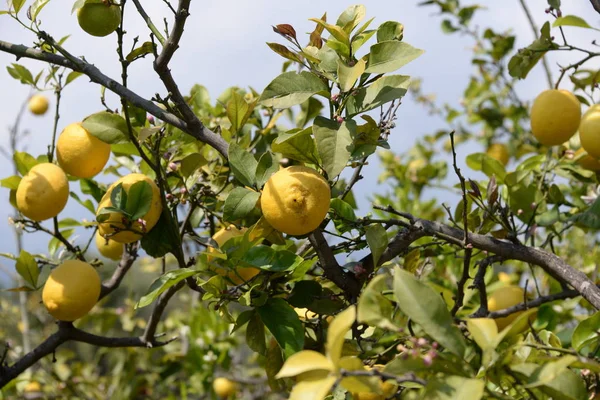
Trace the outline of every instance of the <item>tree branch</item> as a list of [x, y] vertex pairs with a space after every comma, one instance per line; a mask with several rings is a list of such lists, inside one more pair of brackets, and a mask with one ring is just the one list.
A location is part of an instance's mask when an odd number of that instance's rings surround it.
[[128, 271], [138, 256], [137, 250], [139, 245], [136, 243], [130, 252], [125, 250], [113, 274], [110, 279], [106, 281], [102, 284], [101, 293], [99, 299], [103, 298], [118, 288], [121, 282]]
[[594, 9], [599, 13], [600, 13], [600, 0], [590, 0], [591, 3]]
[[[557, 293], [551, 295], [541, 296], [531, 301], [525, 303], [521, 303], [511, 307], [505, 309], [487, 313], [487, 315], [482, 315], [490, 318], [502, 318], [519, 311], [522, 311], [540, 306], [540, 305], [558, 300], [562, 300], [576, 297], [581, 294], [576, 290], [572, 290], [567, 290]], [[471, 316], [474, 317], [481, 317], [478, 311]]]

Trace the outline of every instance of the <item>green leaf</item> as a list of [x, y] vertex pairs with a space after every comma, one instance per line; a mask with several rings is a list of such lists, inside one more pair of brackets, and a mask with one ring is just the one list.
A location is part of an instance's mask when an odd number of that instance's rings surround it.
[[345, 201], [338, 198], [332, 198], [330, 202], [330, 207], [334, 210], [337, 215], [345, 220], [352, 222], [356, 222], [357, 218], [353, 209], [352, 206]]
[[303, 262], [303, 258], [288, 250], [276, 250], [268, 246], [262, 245], [252, 247], [244, 254], [242, 261], [260, 269], [274, 272], [291, 270], [296, 266]]
[[34, 157], [29, 154], [25, 152], [20, 152], [16, 151], [13, 156], [13, 160], [19, 173], [24, 176], [29, 172], [29, 170], [39, 163]]
[[592, 204], [588, 209], [581, 213], [574, 215], [571, 219], [572, 221], [582, 225], [591, 229], [600, 230], [600, 196]]
[[83, 6], [86, 2], [86, 0], [76, 0], [72, 7], [71, 14], [72, 14], [79, 9], [83, 7]]
[[164, 215], [170, 210], [163, 210], [163, 211], [159, 220], [155, 226], [141, 238], [141, 246], [150, 257], [159, 258], [164, 256], [170, 252], [172, 253], [174, 248], [179, 245], [178, 239], [173, 236], [178, 234], [177, 232], [173, 232], [173, 226], [169, 223], [169, 219]]
[[198, 273], [199, 271], [189, 268], [180, 268], [166, 273], [153, 282], [147, 292], [135, 305], [135, 309], [146, 307], [152, 303], [165, 291], [169, 288], [175, 285], [181, 281]]
[[340, 59], [338, 59], [338, 81], [340, 88], [341, 92], [346, 92], [350, 91], [356, 82], [365, 71], [366, 63], [363, 59], [358, 60], [354, 65], [350, 66]]
[[20, 254], [16, 261], [16, 270], [19, 275], [28, 283], [34, 288], [37, 288], [37, 283], [39, 275], [39, 270], [38, 265], [35, 259], [31, 254], [24, 250], [21, 250]]
[[586, 347], [594, 348], [600, 340], [599, 332], [600, 322], [600, 312], [597, 312], [590, 317], [585, 319], [579, 323], [573, 332], [571, 343], [574, 349], [579, 352]]
[[350, 116], [365, 112], [366, 111], [377, 108], [389, 102], [402, 98], [406, 93], [410, 84], [410, 77], [401, 75], [390, 75], [381, 77], [367, 87], [359, 89], [348, 101], [347, 106], [347, 111]]
[[404, 26], [396, 21], [386, 21], [379, 26], [377, 30], [377, 42], [396, 41], [401, 41], [403, 38]]
[[288, 303], [294, 307], [303, 308], [307, 307], [317, 299], [320, 297], [323, 290], [322, 286], [318, 282], [309, 280], [303, 280], [305, 281], [300, 281], [295, 284], [293, 289], [288, 298]]
[[22, 178], [18, 176], [14, 175], [16, 176], [12, 176], [2, 179], [0, 182], [0, 186], [10, 189], [15, 190], [17, 189], [20, 182]]
[[316, 143], [311, 135], [312, 131], [312, 127], [309, 127], [303, 130], [295, 129], [281, 134], [272, 142], [271, 149], [273, 152], [278, 153], [285, 157], [302, 162], [318, 164], [318, 161], [316, 155]]
[[70, 192], [70, 196], [81, 205], [95, 215], [96, 213], [96, 209], [94, 205], [90, 199], [81, 200], [78, 195], [74, 192]]
[[25, 0], [8, 0], [8, 6], [10, 11], [11, 5], [16, 14], [20, 11], [23, 6], [25, 2]]
[[485, 390], [485, 384], [484, 380], [478, 379], [470, 379], [458, 376], [442, 376], [444, 377], [434, 378], [428, 382], [423, 398], [434, 400], [452, 400], [461, 399], [478, 400], [482, 398]]
[[128, 191], [126, 205], [125, 209], [128, 214], [131, 215], [130, 219], [134, 221], [143, 217], [149, 210], [151, 206], [153, 198], [153, 193], [152, 188], [148, 182], [142, 180], [131, 185]]
[[302, 103], [312, 96], [319, 93], [326, 95], [328, 94], [328, 87], [318, 76], [310, 72], [302, 71], [301, 73], [291, 72], [284, 73], [275, 78], [265, 89], [258, 101], [264, 106], [283, 109], [291, 107]]
[[[64, 243], [59, 240], [55, 237], [54, 237], [49, 241], [48, 246], [48, 251], [51, 256], [53, 256], [59, 248], [64, 246]], [[76, 231], [73, 229], [68, 229], [60, 232], [62, 236], [66, 239], [67, 239]]]
[[421, 326], [426, 333], [454, 354], [460, 357], [464, 355], [466, 347], [464, 339], [461, 332], [453, 323], [453, 319], [445, 303], [440, 295], [430, 287], [417, 279], [411, 274], [397, 267], [394, 270], [394, 294], [399, 307], [408, 317]]
[[279, 163], [274, 159], [273, 154], [267, 151], [260, 158], [256, 170], [256, 182], [257, 188], [261, 188], [266, 182], [272, 174], [276, 173], [279, 169]]
[[91, 179], [80, 179], [80, 188], [83, 194], [91, 195], [99, 203], [106, 192], [106, 190], [100, 187], [97, 182]]
[[370, 50], [368, 63], [366, 73], [383, 74], [392, 72], [414, 60], [424, 53], [424, 51], [413, 47], [406, 43], [395, 40], [381, 42], [371, 46]]
[[116, 186], [115, 186], [110, 195], [112, 207], [116, 208], [116, 209], [121, 211], [125, 214], [129, 214], [126, 209], [127, 203], [127, 193], [124, 189], [121, 182]]
[[503, 183], [506, 176], [506, 172], [504, 166], [497, 160], [484, 153], [476, 153], [466, 156], [466, 163], [468, 167], [475, 171], [479, 171], [483, 172], [486, 176], [490, 177], [495, 176], [495, 177], [499, 183]]
[[339, 16], [335, 24], [340, 27], [349, 35], [364, 18], [366, 15], [366, 7], [362, 4], [350, 6]]
[[85, 130], [105, 143], [113, 144], [124, 143], [128, 141], [128, 131], [127, 124], [124, 118], [117, 114], [104, 111], [89, 116], [83, 120], [82, 125]]
[[262, 355], [266, 355], [265, 327], [261, 319], [259, 314], [257, 312], [253, 312], [249, 320], [248, 325], [246, 329], [246, 344], [254, 351]]
[[276, 53], [285, 58], [295, 62], [302, 62], [302, 60], [300, 56], [290, 50], [285, 46], [278, 43], [271, 43], [267, 42], [267, 45]]
[[242, 128], [246, 121], [248, 115], [248, 111], [250, 107], [241, 95], [237, 92], [233, 91], [229, 100], [226, 107], [227, 116], [231, 124], [231, 132], [236, 133]]
[[64, 86], [65, 86], [72, 82], [79, 77], [83, 75], [83, 73], [75, 71], [71, 71], [67, 76]]
[[48, 4], [50, 0], [35, 0], [31, 6], [29, 12], [31, 16], [31, 20], [34, 21], [38, 18], [37, 17], [46, 4]]
[[571, 26], [591, 29], [595, 29], [586, 22], [583, 18], [573, 15], [569, 15], [560, 17], [555, 20], [552, 26], [554, 27], [565, 26]]
[[291, 306], [284, 300], [280, 298], [270, 298], [265, 305], [256, 308], [264, 324], [275, 338], [282, 349], [286, 358], [299, 351], [301, 351], [304, 345], [304, 331], [303, 326], [297, 314]]
[[380, 258], [382, 254], [388, 246], [388, 240], [387, 233], [384, 227], [380, 224], [375, 224], [367, 227], [365, 234], [368, 245], [371, 251], [372, 256], [374, 265], [377, 266]]
[[541, 365], [528, 363], [516, 364], [510, 365], [510, 369], [522, 380], [526, 383], [526, 387], [534, 388], [538, 389], [555, 400], [582, 400], [587, 399], [587, 392], [585, 384], [579, 375], [567, 367], [577, 362], [577, 357], [570, 355], [562, 357], [555, 361], [546, 362]]
[[359, 298], [357, 312], [357, 321], [372, 326], [393, 331], [397, 331], [399, 328], [392, 320], [394, 312], [394, 307], [390, 301], [381, 293], [388, 289], [386, 281], [390, 276], [382, 274], [375, 276], [369, 283]]
[[260, 196], [260, 193], [244, 188], [236, 187], [229, 194], [225, 201], [223, 217], [226, 221], [232, 222], [243, 218], [253, 210], [256, 206], [256, 204]]
[[313, 132], [317, 145], [317, 150], [323, 166], [328, 175], [328, 179], [332, 179], [339, 175], [346, 166], [350, 158], [352, 150], [353, 137], [357, 129], [355, 120], [349, 120], [345, 121], [340, 124], [335, 121], [322, 117], [317, 117], [314, 122], [313, 128]]
[[128, 62], [132, 62], [139, 58], [143, 57], [148, 54], [153, 54], [156, 47], [156, 45], [151, 42], [144, 42], [142, 45], [134, 49], [125, 57]]
[[245, 186], [254, 187], [256, 176], [256, 172], [258, 164], [252, 153], [245, 150], [235, 143], [230, 143], [228, 152], [229, 164], [236, 178]]
[[552, 41], [552, 37], [550, 31], [550, 23], [546, 22], [542, 27], [540, 31], [541, 33], [540, 37], [534, 41], [531, 45], [524, 49], [520, 49], [518, 53], [511, 58], [508, 65], [509, 73], [512, 77], [523, 79], [526, 78], [529, 72], [546, 53], [547, 51], [556, 49], [559, 47]]
[[34, 85], [34, 79], [32, 73], [25, 67], [17, 63], [13, 63], [12, 66], [7, 66], [7, 70], [10, 75], [15, 79], [19, 80], [21, 83], [25, 84]]

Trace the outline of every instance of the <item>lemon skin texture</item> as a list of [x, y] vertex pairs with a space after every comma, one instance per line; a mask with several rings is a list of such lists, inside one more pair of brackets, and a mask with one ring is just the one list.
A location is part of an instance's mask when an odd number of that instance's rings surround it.
[[[258, 274], [261, 270], [251, 267], [237, 267], [235, 272], [221, 267], [213, 268], [219, 275], [228, 277], [234, 285], [238, 285], [248, 281]], [[243, 236], [247, 230], [247, 228], [238, 229], [235, 225], [231, 225], [228, 227], [222, 229], [214, 234], [212, 238], [214, 239], [221, 248], [229, 239], [236, 237]], [[209, 248], [209, 253], [216, 251], [212, 248]], [[222, 260], [215, 259], [216, 264], [217, 263]], [[211, 259], [209, 256], [208, 260], [210, 263]]]
[[486, 154], [495, 159], [501, 163], [505, 166], [509, 163], [510, 155], [508, 149], [506, 145], [498, 143], [494, 143], [487, 149]]
[[331, 194], [329, 185], [325, 178], [312, 169], [304, 166], [292, 166], [280, 170], [271, 176], [265, 185], [260, 200], [260, 205], [265, 218], [270, 225], [281, 232], [291, 235], [303, 235], [311, 232], [319, 226], [326, 216], [329, 209]]
[[51, 315], [55, 318], [62, 321], [73, 321], [86, 315], [98, 301], [101, 289], [101, 280], [97, 271], [90, 264], [77, 260], [69, 260], [52, 270], [44, 286], [42, 294], [43, 304]]
[[78, 123], [74, 123], [67, 126], [62, 132], [58, 139], [56, 147], [57, 160], [65, 172], [73, 176], [80, 178], [89, 178], [93, 177], [102, 171], [109, 159], [111, 149], [110, 144], [104, 142], [95, 137], [85, 130], [82, 125]]
[[26, 217], [35, 221], [42, 221], [57, 216], [64, 208], [67, 203], [69, 195], [69, 186], [66, 174], [59, 166], [49, 163], [42, 163], [35, 166], [24, 176], [20, 182], [16, 192], [16, 202], [18, 210]]
[[121, 21], [121, 11], [119, 6], [115, 5], [107, 5], [98, 0], [96, 1], [88, 1], [78, 10], [77, 15], [78, 22], [81, 28], [87, 33], [93, 36], [102, 37], [109, 35], [117, 29]]
[[46, 97], [40, 94], [36, 94], [31, 97], [28, 103], [28, 107], [31, 113], [35, 115], [43, 115], [48, 111], [49, 103]]
[[586, 154], [578, 160], [577, 159], [577, 163], [583, 168], [591, 171], [600, 172], [600, 160], [591, 156], [585, 152], [584, 148], [581, 148], [575, 152], [574, 156], [577, 157], [581, 154]]
[[226, 378], [220, 377], [213, 380], [213, 389], [216, 395], [220, 398], [227, 398], [235, 394], [237, 390], [237, 384]]
[[[490, 312], [502, 310], [521, 303], [525, 300], [525, 294], [523, 289], [517, 286], [507, 285], [493, 292], [488, 298], [488, 309]], [[501, 331], [513, 322], [517, 317], [523, 313], [523, 311], [519, 311], [506, 317], [494, 319], [498, 328], [499, 333]], [[528, 326], [527, 321], [523, 321], [523, 326], [520, 326], [515, 330], [521, 332], [526, 330]], [[535, 312], [532, 316], [531, 319], [535, 319]]]
[[538, 95], [534, 101], [531, 110], [531, 129], [533, 134], [542, 145], [549, 146], [554, 146], [559, 145], [567, 141], [577, 132], [581, 118], [581, 106], [579, 101], [570, 91], [551, 89], [543, 92]]
[[[161, 198], [159, 189], [152, 179], [142, 174], [133, 173], [125, 176], [116, 181], [110, 186], [98, 205], [97, 213], [105, 207], [113, 206], [111, 200], [111, 195], [112, 191], [118, 184], [122, 184], [122, 188], [128, 193], [130, 187], [134, 184], [142, 180], [148, 183], [152, 189], [152, 199], [150, 209], [141, 219], [145, 220], [146, 224], [145, 232], [149, 232], [156, 224], [160, 217], [162, 210]], [[137, 232], [144, 232], [142, 225], [138, 222], [134, 222], [131, 227], [136, 232], [128, 231], [122, 231], [115, 233], [115, 227], [119, 229], [127, 229], [122, 220], [124, 215], [114, 212], [110, 213], [107, 220], [99, 224], [99, 233], [105, 238], [107, 234], [111, 240], [120, 243], [131, 243], [138, 240], [143, 236]]]
[[118, 260], [121, 258], [124, 251], [124, 244], [108, 239], [108, 241], [103, 237], [97, 231], [95, 235], [95, 241], [97, 248], [101, 255], [109, 259], [114, 260]]
[[580, 139], [582, 148], [592, 157], [597, 159], [600, 158], [600, 111], [598, 107], [592, 107], [586, 112], [582, 118], [579, 130]]

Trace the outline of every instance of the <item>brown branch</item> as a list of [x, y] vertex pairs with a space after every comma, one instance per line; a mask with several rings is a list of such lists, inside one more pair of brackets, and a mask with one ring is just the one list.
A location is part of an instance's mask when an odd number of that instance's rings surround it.
[[63, 56], [34, 49], [23, 45], [19, 45], [0, 40], [0, 51], [12, 54], [20, 58], [27, 58], [36, 60], [65, 67], [84, 74], [89, 77], [92, 82], [99, 84], [116, 94], [127, 99], [131, 103], [136, 106], [143, 109], [154, 116], [171, 125], [178, 128], [204, 143], [208, 144], [214, 148], [226, 158], [227, 154], [228, 145], [223, 138], [203, 126], [188, 126], [188, 124], [173, 114], [163, 110], [154, 103], [143, 98], [134, 92], [120, 84], [111, 78], [105, 75], [95, 66], [83, 60], [77, 58], [69, 59]]
[[[581, 294], [576, 290], [570, 289], [572, 290], [567, 290], [557, 293], [551, 295], [541, 296], [531, 301], [524, 302], [505, 309], [487, 313], [487, 315], [482, 315], [490, 318], [500, 318], [505, 317], [516, 312], [522, 311], [540, 306], [540, 305], [558, 300], [562, 300], [576, 297]], [[481, 317], [479, 310], [470, 317], [476, 318]]]
[[591, 3], [594, 9], [599, 13], [600, 13], [600, 0], [590, 0]]
[[124, 251], [124, 252], [111, 278], [104, 282], [103, 282], [100, 296], [99, 300], [103, 298], [118, 288], [121, 282], [128, 271], [138, 256], [137, 249], [138, 251], [138, 245], [139, 244], [135, 243], [130, 251]]
[[477, 273], [470, 288], [477, 288], [479, 293], [480, 303], [480, 308], [472, 315], [482, 317], [488, 315], [487, 296], [487, 290], [484, 278], [488, 267], [494, 263], [503, 261], [505, 258], [498, 256], [492, 256], [486, 258], [482, 260], [477, 263], [478, 267]]
[[147, 343], [148, 347], [152, 347], [153, 343], [152, 338], [154, 338], [157, 327], [163, 312], [172, 296], [185, 285], [185, 281], [180, 281], [179, 283], [171, 287], [161, 294], [158, 299], [151, 315], [146, 326], [146, 328], [141, 338], [143, 342]]

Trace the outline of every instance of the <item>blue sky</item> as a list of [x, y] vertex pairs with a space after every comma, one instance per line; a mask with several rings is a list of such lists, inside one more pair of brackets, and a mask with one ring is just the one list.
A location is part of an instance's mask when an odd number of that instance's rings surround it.
[[[274, 24], [291, 23], [300, 36], [312, 30], [314, 25], [308, 18], [319, 17], [326, 11], [333, 21], [351, 2], [335, 0], [325, 2], [312, 0], [300, 2], [275, 1], [229, 2], [211, 0], [193, 3], [181, 46], [171, 63], [172, 72], [184, 94], [196, 83], [206, 86], [214, 99], [229, 86], [253, 87], [260, 92], [281, 70], [281, 59], [264, 44], [283, 40], [270, 29]], [[387, 20], [397, 20], [405, 25], [405, 42], [425, 50], [425, 54], [398, 72], [423, 79], [423, 88], [426, 93], [436, 93], [438, 101], [458, 105], [471, 70], [470, 53], [471, 41], [465, 37], [443, 34], [439, 28], [441, 21], [434, 7], [417, 7], [418, 0], [363, 1], [367, 9], [367, 18], [375, 17], [374, 27]], [[70, 11], [72, 2], [54, 0], [49, 3], [40, 15], [44, 29], [57, 39], [71, 34], [65, 45], [72, 54], [84, 57], [110, 76], [118, 80], [120, 68], [115, 51], [116, 34], [103, 38], [92, 37], [82, 32]], [[518, 0], [480, 1], [487, 9], [477, 14], [475, 21], [481, 27], [491, 27], [498, 31], [510, 29], [518, 34], [517, 47], [524, 47], [534, 39]], [[420, 135], [447, 128], [443, 121], [431, 116], [407, 97], [399, 111], [397, 125], [390, 138], [392, 150], [402, 152], [408, 149]], [[82, 77], [68, 87], [63, 96], [59, 129], [102, 109], [100, 102], [100, 88]], [[21, 104], [28, 96], [30, 89], [10, 77], [4, 67], [16, 59], [12, 56], [0, 52], [0, 129], [0, 146], [7, 146], [7, 128], [13, 121]], [[21, 126], [31, 133], [25, 143], [27, 151], [35, 156], [45, 153], [52, 134], [53, 113], [49, 112], [41, 118], [26, 114]], [[148, 99], [156, 93], [165, 94], [165, 90], [153, 71], [149, 58], [135, 63], [130, 70], [130, 87]], [[387, 188], [377, 185], [375, 177], [381, 172], [377, 160], [373, 159], [363, 173], [367, 177], [357, 185], [356, 193], [362, 213], [368, 211], [368, 198], [375, 192], [384, 192]], [[11, 228], [7, 222], [12, 210], [8, 202], [8, 190], [0, 188], [0, 252], [13, 252], [15, 248]], [[4, 14], [0, 19], [0, 40], [29, 45], [36, 38]], [[539, 65], [527, 80], [518, 84], [517, 91], [528, 101], [548, 86]], [[565, 2], [562, 13], [584, 16], [590, 24], [597, 26], [600, 19], [587, 1]], [[148, 36], [145, 24], [130, 4], [126, 18], [129, 43], [137, 35], [143, 42]], [[44, 234], [28, 234], [24, 241], [26, 249], [33, 253], [46, 251], [48, 239]], [[591, 30], [567, 28], [570, 43], [588, 47], [594, 37]], [[156, 23], [167, 15], [163, 0], [145, 0], [144, 6]], [[539, 26], [549, 17], [544, 12], [547, 0], [526, 0]], [[93, 215], [71, 200], [61, 215], [92, 219]], [[557, 63], [564, 64], [573, 59], [571, 54], [564, 53], [551, 57], [550, 62], [555, 78], [558, 74]], [[0, 177], [10, 176], [13, 168], [6, 159], [0, 158]], [[44, 67], [42, 63], [21, 59], [22, 64], [37, 72]], [[462, 166], [466, 154], [480, 149], [463, 145], [459, 157]], [[117, 98], [110, 95], [106, 97], [112, 108], [120, 107]], [[12, 263], [0, 258], [0, 264], [13, 269]], [[109, 182], [114, 178], [98, 177], [101, 181]], [[474, 173], [466, 172], [467, 176], [478, 177]]]

